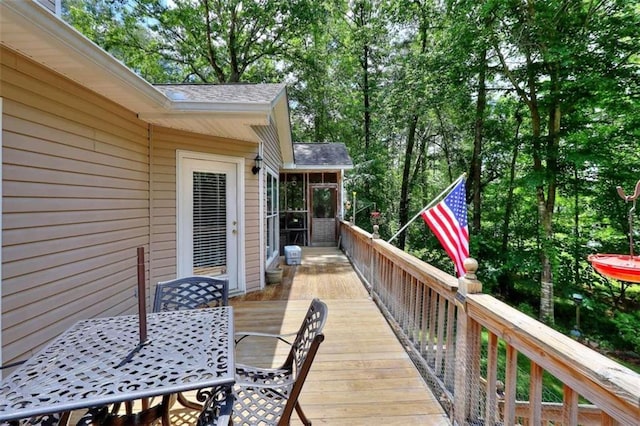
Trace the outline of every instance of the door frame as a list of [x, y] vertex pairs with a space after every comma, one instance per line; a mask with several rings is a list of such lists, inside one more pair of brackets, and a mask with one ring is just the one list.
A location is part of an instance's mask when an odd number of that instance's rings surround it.
[[[237, 281], [237, 289], [232, 293], [243, 293], [246, 291], [245, 268], [245, 238], [244, 219], [245, 215], [244, 206], [245, 189], [244, 180], [244, 167], [245, 159], [242, 157], [235, 157], [223, 155], [189, 151], [183, 150], [176, 150], [176, 276], [180, 277], [180, 249], [185, 243], [185, 239], [183, 225], [185, 219], [185, 213], [183, 198], [185, 195], [183, 189], [184, 183], [182, 180], [182, 174], [185, 160], [195, 160], [227, 163], [235, 166], [235, 174], [236, 184], [235, 193], [237, 221], [236, 253], [237, 259], [237, 276], [233, 277], [229, 276], [230, 283], [230, 287], [233, 288], [233, 279]], [[228, 256], [233, 255], [228, 253]]]

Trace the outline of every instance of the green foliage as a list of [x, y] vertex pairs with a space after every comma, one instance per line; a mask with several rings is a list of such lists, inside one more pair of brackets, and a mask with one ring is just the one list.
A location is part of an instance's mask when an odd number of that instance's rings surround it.
[[[63, 0], [66, 20], [151, 82], [287, 82], [294, 141], [345, 143], [357, 167], [347, 176], [346, 193], [357, 192], [360, 205], [369, 207], [361, 211], [355, 221], [368, 230], [370, 208], [375, 205], [385, 218], [380, 232], [385, 239], [392, 235], [462, 173], [480, 167], [480, 201], [474, 205], [468, 188], [470, 214], [479, 214], [481, 225], [471, 236], [471, 255], [479, 260], [479, 276], [485, 289], [532, 316], [539, 315], [540, 286], [546, 260], [555, 289], [557, 327], [567, 332], [574, 325], [574, 305], [568, 300], [574, 291], [590, 296], [583, 309], [583, 332], [605, 346], [639, 349], [631, 327], [637, 319], [638, 297], [635, 287], [611, 281], [594, 274], [586, 259], [590, 253], [629, 253], [629, 205], [616, 194], [616, 185], [630, 192], [640, 178], [640, 19], [637, 1], [570, 2], [558, 0], [524, 2], [512, 0], [448, 0], [442, 3], [431, 0], [266, 0], [243, 2], [236, 0]], [[453, 264], [420, 218], [407, 228], [405, 250], [452, 274]], [[480, 82], [485, 81], [486, 103], [479, 117]], [[635, 252], [640, 253], [640, 231], [637, 227]]]
[[638, 332], [638, 324], [640, 324], [640, 311], [633, 311], [628, 313], [618, 312], [615, 315], [613, 319], [621, 339], [629, 345], [629, 349], [634, 351], [640, 355], [640, 335]]
[[72, 24], [85, 31], [89, 30], [86, 34], [151, 82], [262, 82], [264, 78], [283, 78], [276, 73], [277, 61], [291, 52], [291, 47], [325, 16], [324, 4], [310, 0], [293, 0], [285, 2], [274, 0], [264, 0], [255, 2], [206, 0], [196, 2], [188, 0], [95, 0], [87, 1], [65, 0], [66, 15]]

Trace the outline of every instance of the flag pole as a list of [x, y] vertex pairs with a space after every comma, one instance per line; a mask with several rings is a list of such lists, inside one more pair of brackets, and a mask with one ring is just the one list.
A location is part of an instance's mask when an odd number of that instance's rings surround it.
[[452, 183], [436, 197], [426, 206], [421, 210], [410, 220], [395, 234], [386, 242], [389, 243], [394, 239], [402, 232], [416, 219], [425, 211], [430, 208], [435, 204], [456, 185], [464, 178], [466, 177], [466, 173], [464, 173]]

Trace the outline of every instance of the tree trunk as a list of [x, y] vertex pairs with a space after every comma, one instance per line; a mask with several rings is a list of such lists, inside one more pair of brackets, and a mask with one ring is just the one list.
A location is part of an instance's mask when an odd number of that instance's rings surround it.
[[484, 121], [487, 98], [485, 81], [486, 79], [486, 60], [487, 52], [484, 48], [480, 55], [480, 59], [478, 75], [478, 96], [476, 106], [475, 128], [474, 135], [474, 148], [470, 174], [471, 186], [473, 197], [473, 208], [472, 229], [474, 233], [479, 233], [481, 228], [481, 186], [482, 164], [482, 148]]
[[[400, 227], [404, 226], [408, 221], [409, 217], [409, 187], [411, 165], [413, 157], [413, 152], [415, 143], [417, 126], [419, 117], [417, 115], [413, 115], [409, 124], [407, 140], [407, 144], [405, 152], [404, 161], [399, 208], [399, 221]], [[404, 251], [406, 240], [406, 229], [398, 235], [398, 248]]]
[[[519, 150], [519, 132], [523, 117], [521, 115], [519, 111], [516, 111], [516, 120], [517, 124], [514, 138], [514, 142], [511, 162], [510, 167], [509, 185], [505, 205], [505, 210], [502, 231], [502, 236], [501, 253], [503, 257], [503, 263], [508, 262], [508, 251], [509, 233], [510, 221], [513, 209], [513, 200], [514, 186], [516, 171], [516, 166]], [[503, 297], [508, 297], [512, 287], [511, 278], [506, 270], [501, 274], [498, 280], [500, 292]]]
[[578, 171], [578, 167], [576, 163], [574, 166], [574, 285], [578, 287], [580, 284], [580, 227], [579, 229], [580, 221], [579, 190]]
[[364, 109], [364, 131], [365, 147], [364, 151], [366, 157], [368, 155], [369, 151], [371, 135], [371, 129], [370, 95], [368, 66], [369, 58], [369, 47], [366, 43], [363, 48], [363, 59], [362, 63], [363, 73], [363, 87]]
[[540, 314], [543, 321], [550, 324], [554, 323], [553, 284], [553, 274], [551, 261], [554, 257], [555, 249], [553, 227], [553, 218], [557, 187], [558, 157], [560, 134], [561, 110], [559, 101], [560, 85], [556, 66], [552, 64], [550, 68], [550, 93], [551, 103], [549, 111], [548, 134], [546, 148], [546, 169], [545, 173], [547, 189], [546, 200], [541, 185], [538, 192], [538, 199], [543, 233], [541, 256], [542, 264], [541, 287], [541, 299]]

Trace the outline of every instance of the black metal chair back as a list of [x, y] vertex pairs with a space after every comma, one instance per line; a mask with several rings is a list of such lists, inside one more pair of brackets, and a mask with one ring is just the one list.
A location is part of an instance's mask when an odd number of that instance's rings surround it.
[[205, 307], [225, 306], [228, 305], [228, 279], [223, 278], [200, 276], [192, 276], [157, 283], [154, 300], [153, 312], [158, 312], [179, 310], [194, 309]]
[[[209, 398], [199, 419], [198, 426], [211, 426], [229, 423], [227, 418], [233, 418], [233, 424], [266, 424], [282, 426], [288, 425], [294, 409], [304, 425], [311, 425], [300, 405], [298, 398], [320, 345], [324, 339], [322, 331], [326, 321], [328, 312], [326, 303], [314, 298], [290, 348], [286, 361], [280, 368], [260, 368], [236, 363], [236, 382], [230, 394], [226, 395], [224, 388]], [[262, 333], [238, 332], [235, 337], [241, 336], [236, 342], [243, 341], [244, 337], [257, 336], [276, 338], [286, 342], [284, 335], [271, 335]]]

